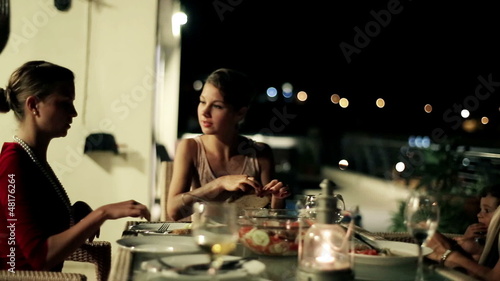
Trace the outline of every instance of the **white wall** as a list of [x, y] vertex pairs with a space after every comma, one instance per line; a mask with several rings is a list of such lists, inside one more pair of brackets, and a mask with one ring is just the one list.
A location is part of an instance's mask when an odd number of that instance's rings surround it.
[[177, 125], [178, 113], [178, 107], [173, 105], [179, 105], [179, 89], [180, 71], [179, 73], [181, 55], [180, 40], [180, 34], [174, 34], [171, 20], [168, 20], [172, 14], [180, 11], [180, 3], [176, 0], [161, 0], [159, 16], [162, 20], [159, 24], [158, 37], [161, 48], [158, 53], [158, 71], [159, 75], [157, 83], [157, 93], [155, 117], [155, 137], [158, 143], [165, 145], [170, 157], [174, 158], [178, 127]]
[[[0, 55], [0, 86], [5, 87], [9, 76], [16, 67], [29, 60], [42, 59], [66, 66], [76, 73], [76, 105], [79, 115], [75, 120], [66, 138], [54, 140], [49, 149], [49, 161], [65, 187], [72, 201], [83, 200], [95, 208], [108, 203], [131, 199], [146, 203], [150, 203], [151, 173], [152, 112], [155, 83], [155, 61], [157, 0], [140, 0], [72, 1], [72, 8], [66, 12], [58, 12], [53, 5], [53, 0], [11, 0], [11, 36], [7, 45]], [[127, 147], [124, 154], [117, 156], [107, 153], [97, 153], [91, 157], [83, 154], [85, 136], [93, 132], [106, 132], [114, 135], [118, 143]], [[101, 239], [113, 242], [120, 237], [127, 218], [106, 222], [101, 229]], [[11, 113], [0, 115], [0, 142], [11, 141], [17, 125]]]
[[[373, 232], [385, 232], [389, 231], [392, 224], [391, 217], [398, 212], [400, 202], [406, 200], [409, 195], [409, 191], [407, 187], [395, 183], [391, 181], [378, 178], [372, 176], [346, 170], [341, 170], [335, 167], [324, 166], [321, 171], [322, 177], [332, 180], [338, 187], [337, 193], [341, 194], [345, 202], [345, 206], [347, 210], [353, 210], [357, 205], [362, 216], [362, 226], [366, 229]], [[306, 194], [316, 194], [311, 190], [305, 190]], [[319, 192], [319, 190], [314, 191]]]

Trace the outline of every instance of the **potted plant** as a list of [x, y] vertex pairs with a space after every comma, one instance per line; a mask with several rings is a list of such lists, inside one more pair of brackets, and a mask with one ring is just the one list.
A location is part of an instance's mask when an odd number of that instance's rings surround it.
[[[478, 195], [483, 187], [487, 184], [487, 177], [484, 173], [475, 184], [465, 184], [464, 179], [460, 176], [464, 157], [463, 153], [457, 151], [453, 141], [436, 147], [416, 149], [412, 150], [411, 157], [418, 157], [419, 161], [413, 161], [421, 164], [414, 167], [413, 172], [406, 179], [417, 180], [418, 184], [413, 188], [417, 190], [421, 189], [425, 189], [432, 192], [438, 196], [440, 204], [440, 220], [438, 230], [443, 233], [463, 233], [469, 224], [477, 222], [476, 214], [477, 214], [479, 203]], [[391, 218], [392, 224], [390, 230], [396, 232], [407, 231], [404, 219], [405, 203], [403, 200]]]

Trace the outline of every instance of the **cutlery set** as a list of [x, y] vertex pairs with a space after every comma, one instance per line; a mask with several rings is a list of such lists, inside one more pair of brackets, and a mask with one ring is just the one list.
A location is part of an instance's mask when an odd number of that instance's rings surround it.
[[171, 230], [181, 228], [185, 226], [187, 224], [183, 223], [140, 223], [142, 224], [138, 224], [131, 226], [128, 230], [124, 230], [123, 235], [128, 235], [149, 234], [168, 234]]
[[168, 229], [170, 225], [169, 223], [163, 223], [158, 230], [154, 231], [160, 233], [165, 233]]

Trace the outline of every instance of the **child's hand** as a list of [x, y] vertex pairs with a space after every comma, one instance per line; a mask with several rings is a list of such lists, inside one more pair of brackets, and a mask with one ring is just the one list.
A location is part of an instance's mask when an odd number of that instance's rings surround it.
[[485, 224], [481, 223], [477, 223], [470, 225], [466, 230], [463, 236], [463, 239], [472, 239], [478, 237], [482, 237], [486, 235], [487, 227]]

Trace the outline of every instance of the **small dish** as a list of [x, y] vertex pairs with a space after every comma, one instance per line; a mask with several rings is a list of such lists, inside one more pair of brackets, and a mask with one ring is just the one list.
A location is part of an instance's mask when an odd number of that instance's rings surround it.
[[[223, 270], [218, 273], [218, 280], [230, 281], [231, 280], [239, 281], [244, 280], [252, 276], [257, 276], [263, 273], [265, 269], [265, 264], [257, 260], [250, 260], [245, 262], [244, 262], [240, 268], [232, 270]], [[165, 257], [160, 260], [164, 263], [174, 267], [183, 267], [197, 264], [208, 263], [209, 261], [208, 255], [204, 254], [191, 254], [187, 255], [178, 255]], [[161, 277], [161, 280], [172, 280], [181, 281], [185, 280], [194, 281], [194, 280], [199, 281], [211, 280], [211, 276], [207, 275], [207, 271], [193, 272], [186, 274], [180, 274], [177, 272], [166, 269], [165, 270], [150, 273]], [[158, 260], [154, 259], [142, 263], [141, 268], [146, 271], [149, 268], [155, 268], [159, 266]], [[223, 256], [224, 261], [238, 260], [242, 257], [226, 255], [227, 256]]]
[[166, 253], [197, 253], [202, 252], [198, 246], [191, 237], [181, 236], [144, 236], [130, 237], [124, 238], [117, 240], [118, 245], [136, 252]]

